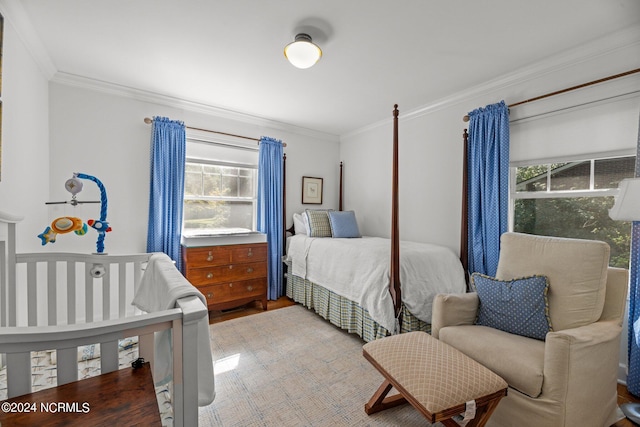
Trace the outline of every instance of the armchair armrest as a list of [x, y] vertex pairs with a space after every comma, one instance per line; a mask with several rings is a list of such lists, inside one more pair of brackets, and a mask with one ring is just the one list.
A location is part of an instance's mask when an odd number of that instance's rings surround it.
[[439, 294], [435, 296], [433, 303], [431, 329], [431, 333], [435, 338], [439, 338], [439, 330], [444, 327], [448, 326], [469, 325], [474, 323], [476, 318], [479, 300], [476, 292], [471, 293], [457, 294]]
[[[599, 416], [584, 409], [597, 407], [600, 412], [608, 406], [615, 406], [617, 374], [619, 359], [621, 327], [616, 319], [605, 321], [600, 321], [581, 327], [548, 333], [546, 337], [544, 363], [544, 377], [542, 394], [554, 400], [564, 401], [568, 419], [583, 419], [587, 424]], [[589, 390], [581, 393], [580, 390]], [[589, 422], [589, 417], [593, 417]]]

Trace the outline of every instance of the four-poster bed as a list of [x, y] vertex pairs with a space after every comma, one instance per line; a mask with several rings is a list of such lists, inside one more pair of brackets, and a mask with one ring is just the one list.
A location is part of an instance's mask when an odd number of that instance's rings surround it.
[[[360, 238], [311, 237], [295, 233], [295, 225], [285, 231], [293, 234], [288, 239], [283, 260], [287, 266], [286, 289], [287, 296], [315, 311], [336, 325], [362, 337], [366, 342], [395, 333], [419, 330], [430, 331], [431, 303], [436, 293], [461, 293], [466, 291], [464, 272], [457, 255], [450, 249], [437, 245], [399, 241], [398, 151], [398, 110], [396, 105], [393, 112], [393, 144], [391, 238], [366, 237]], [[342, 212], [343, 201], [342, 184], [343, 166], [341, 162], [340, 167], [340, 193], [339, 208]]]

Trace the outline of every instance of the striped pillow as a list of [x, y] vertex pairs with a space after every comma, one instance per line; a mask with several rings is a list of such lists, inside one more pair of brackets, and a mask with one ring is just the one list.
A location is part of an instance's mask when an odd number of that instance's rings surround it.
[[331, 228], [328, 215], [326, 210], [310, 210], [308, 209], [305, 211], [308, 218], [309, 232], [309, 237], [332, 237]]

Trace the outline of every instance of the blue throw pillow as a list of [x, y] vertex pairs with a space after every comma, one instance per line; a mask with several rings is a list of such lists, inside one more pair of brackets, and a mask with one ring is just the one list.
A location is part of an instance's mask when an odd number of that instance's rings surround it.
[[357, 238], [361, 237], [358, 227], [354, 211], [329, 211], [328, 214], [331, 227], [332, 237], [337, 238]]
[[541, 340], [545, 340], [547, 332], [552, 330], [551, 324], [548, 314], [548, 305], [547, 294], [549, 286], [546, 276], [534, 276], [507, 281], [503, 281], [477, 273], [473, 273], [471, 278], [472, 284], [478, 295], [480, 302], [476, 324], [490, 327], [514, 334]]

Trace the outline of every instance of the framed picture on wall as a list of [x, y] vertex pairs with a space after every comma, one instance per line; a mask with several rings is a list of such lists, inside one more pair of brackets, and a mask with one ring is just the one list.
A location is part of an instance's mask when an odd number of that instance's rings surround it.
[[323, 178], [311, 177], [302, 177], [302, 204], [322, 204]]

